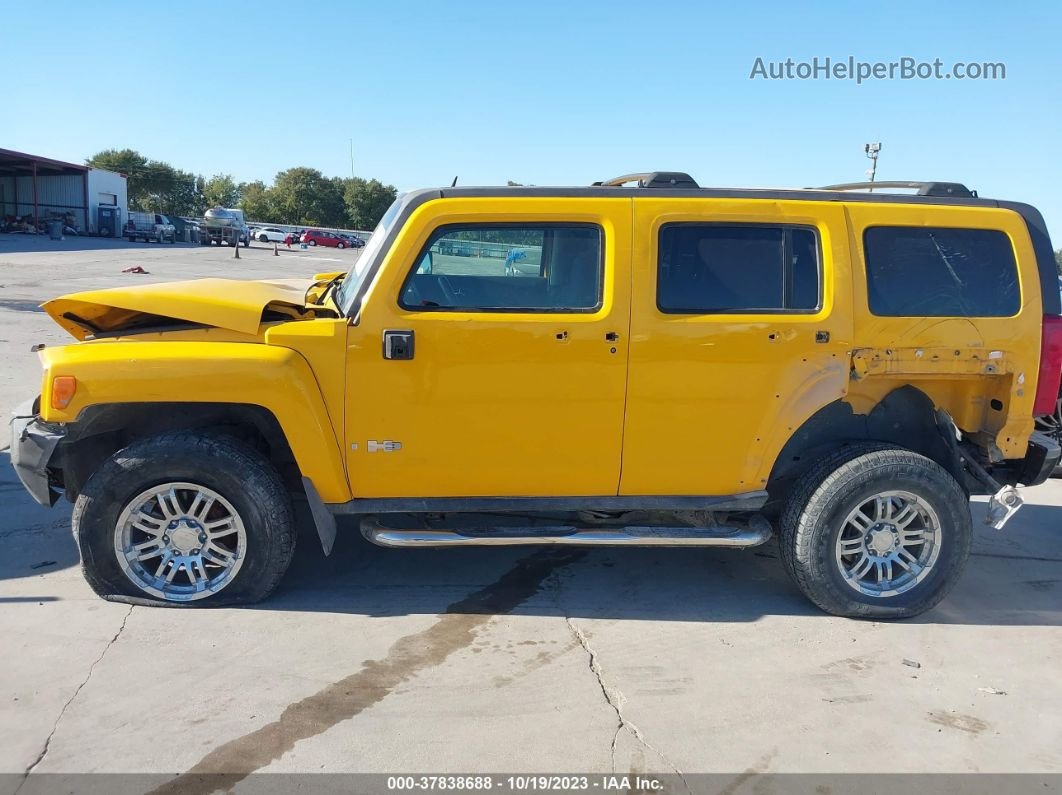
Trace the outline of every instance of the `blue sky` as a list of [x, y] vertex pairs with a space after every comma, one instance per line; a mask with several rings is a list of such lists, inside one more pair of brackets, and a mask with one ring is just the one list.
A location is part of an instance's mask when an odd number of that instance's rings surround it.
[[[582, 184], [633, 170], [688, 170], [704, 186], [805, 186], [864, 179], [864, 142], [883, 141], [878, 179], [939, 179], [965, 182], [983, 195], [1029, 201], [1045, 212], [1057, 248], [1062, 245], [1060, 126], [1062, 119], [1062, 2], [860, 3], [553, 2], [451, 2], [267, 2], [253, 3], [107, 4], [7, 5], [3, 51], [10, 85], [0, 105], [0, 146], [77, 162], [105, 147], [130, 147], [188, 171], [270, 181], [278, 170], [302, 164], [332, 175], [350, 175], [349, 139], [353, 139], [356, 173], [408, 188], [442, 184], [499, 184], [508, 179], [535, 184]], [[851, 56], [861, 60], [1005, 61], [1008, 75], [1003, 81], [750, 81], [754, 61]], [[217, 9], [236, 9], [231, 31]]]

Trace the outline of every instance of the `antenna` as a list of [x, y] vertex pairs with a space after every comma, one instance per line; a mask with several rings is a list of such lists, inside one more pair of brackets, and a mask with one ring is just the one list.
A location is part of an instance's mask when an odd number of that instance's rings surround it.
[[873, 192], [873, 184], [875, 180], [877, 163], [882, 144], [879, 142], [865, 144], [864, 149], [866, 157], [872, 161], [872, 167], [866, 171], [869, 181], [869, 192]]
[[455, 176], [452, 182], [450, 187], [454, 187], [457, 185], [458, 177], [459, 176]]

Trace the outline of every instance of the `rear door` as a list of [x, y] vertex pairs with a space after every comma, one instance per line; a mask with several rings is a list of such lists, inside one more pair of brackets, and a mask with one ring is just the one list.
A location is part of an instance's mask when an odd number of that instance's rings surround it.
[[847, 239], [843, 207], [822, 202], [710, 199], [636, 198], [634, 216], [632, 331], [621, 487], [622, 495], [726, 495], [763, 489], [776, 454], [796, 427], [818, 408], [842, 396], [847, 377], [851, 316]]
[[363, 304], [360, 320], [349, 335], [347, 426], [349, 479], [356, 497], [467, 497], [616, 495], [619, 484], [630, 302], [631, 208], [630, 199], [530, 198], [448, 198], [421, 206], [406, 223]]

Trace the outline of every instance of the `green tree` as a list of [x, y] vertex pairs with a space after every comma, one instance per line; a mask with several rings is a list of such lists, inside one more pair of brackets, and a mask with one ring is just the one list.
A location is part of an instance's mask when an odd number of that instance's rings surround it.
[[385, 185], [375, 179], [367, 180], [360, 178], [354, 178], [346, 181], [344, 196], [348, 219], [353, 228], [361, 230], [373, 230], [397, 196], [397, 192], [393, 185]]
[[296, 167], [277, 174], [270, 194], [274, 210], [285, 222], [299, 225], [335, 227], [343, 226], [346, 214], [339, 181], [324, 177], [319, 170], [305, 167]]
[[1060, 274], [1062, 274], [1062, 249], [1055, 251], [1055, 256], [1056, 266]]
[[203, 193], [206, 204], [210, 207], [236, 207], [240, 199], [240, 189], [229, 174], [216, 174], [204, 183]]
[[202, 181], [193, 174], [178, 170], [163, 161], [151, 160], [135, 150], [127, 149], [118, 150], [113, 149], [101, 151], [87, 160], [88, 166], [124, 173], [127, 177], [127, 188], [130, 210], [155, 211], [178, 215], [198, 215], [203, 211]]
[[206, 208], [206, 204], [203, 194], [203, 179], [191, 173], [175, 169], [163, 163], [166, 168], [160, 175], [159, 191], [153, 198], [152, 208], [164, 213], [172, 215], [196, 217], [202, 215]]
[[272, 190], [260, 180], [247, 183], [240, 183], [239, 188], [240, 199], [239, 204], [249, 221], [269, 223], [283, 223], [284, 219], [276, 210], [273, 201]]

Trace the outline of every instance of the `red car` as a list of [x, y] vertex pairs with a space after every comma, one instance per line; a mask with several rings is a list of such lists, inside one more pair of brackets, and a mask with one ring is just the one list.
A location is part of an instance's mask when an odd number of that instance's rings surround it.
[[327, 231], [311, 230], [307, 230], [300, 236], [300, 242], [310, 246], [315, 246], [319, 245], [324, 246], [335, 247], [341, 249], [347, 248], [351, 246], [350, 242], [342, 236]]

